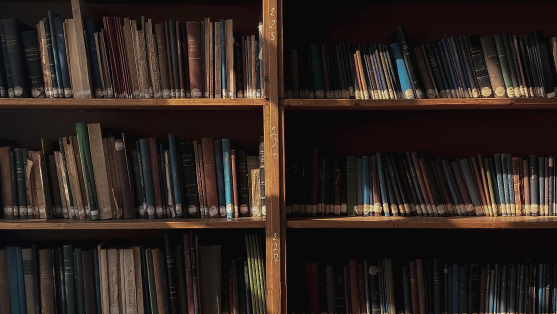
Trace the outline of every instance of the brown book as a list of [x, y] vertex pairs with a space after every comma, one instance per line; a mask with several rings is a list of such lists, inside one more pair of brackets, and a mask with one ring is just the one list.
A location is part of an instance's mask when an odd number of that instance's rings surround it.
[[171, 59], [172, 61], [171, 55], [170, 40], [169, 23], [167, 19], [164, 23], [164, 30], [166, 41], [166, 45], [167, 67], [168, 69], [167, 74], [168, 76], [170, 89], [172, 98], [177, 98], [176, 87], [174, 83], [173, 74], [173, 69]]
[[189, 72], [188, 51], [186, 23], [180, 23], [181, 30], [180, 35], [181, 33], [181, 50], [182, 54], [183, 74], [185, 93], [185, 98], [191, 98], [190, 86], [189, 79], [190, 81]]
[[128, 66], [130, 74], [132, 91], [133, 98], [139, 98], [140, 93], [139, 90], [139, 85], [137, 69], [136, 62], [136, 58], [134, 50], [134, 46], [132, 38], [132, 30], [129, 18], [123, 18], [123, 34], [124, 38], [125, 50], [127, 58]]
[[157, 304], [159, 313], [165, 313], [164, 300], [163, 290], [165, 284], [164, 279], [161, 275], [161, 267], [165, 267], [165, 265], [160, 265], [159, 260], [159, 248], [152, 249], [153, 266], [155, 283], [156, 290]]
[[112, 198], [114, 199], [114, 207], [117, 214], [112, 216], [115, 218], [122, 218], [122, 194], [120, 189], [120, 185], [118, 171], [119, 171], [117, 161], [116, 163], [115, 137], [109, 137], [107, 141], [108, 145], [108, 149], [107, 150], [108, 154], [108, 158], [111, 170], [111, 177], [114, 194]]
[[115, 145], [116, 159], [120, 188], [121, 197], [122, 201], [122, 206], [123, 218], [134, 218], [134, 212], [132, 196], [131, 191], [131, 184], [129, 174], [129, 168], [124, 141], [122, 140], [115, 140]]
[[159, 99], [162, 98], [161, 92], [160, 73], [158, 61], [157, 48], [157, 43], [152, 27], [152, 23], [151, 19], [147, 19], [149, 20], [145, 23], [146, 33], [147, 54], [149, 69], [150, 84], [150, 89], [151, 97]]
[[506, 92], [504, 81], [499, 62], [499, 58], [493, 36], [490, 36], [481, 38], [481, 43], [488, 72], [493, 91], [496, 98], [503, 98], [507, 97]]
[[[482, 178], [480, 175], [479, 168], [477, 164], [476, 159], [475, 157], [470, 157], [474, 173], [474, 178], [476, 182], [476, 186], [481, 199], [482, 207], [482, 211], [481, 215], [486, 215], [487, 209], [487, 203], [486, 196], [485, 192], [483, 188]], [[480, 215], [477, 212], [476, 215]]]
[[55, 160], [54, 155], [48, 155], [49, 162], [50, 178], [51, 182], [50, 186], [52, 190], [53, 200], [52, 198], [53, 204], [51, 204], [53, 217], [60, 217], [62, 213], [62, 203], [59, 185], [57, 173], [56, 168], [56, 164]]
[[[350, 301], [352, 310], [351, 313], [356, 314], [361, 313], [360, 308], [360, 300], [358, 285], [358, 269], [357, 260], [351, 259], [349, 262], [349, 269]], [[347, 303], [349, 302], [347, 298]]]
[[318, 279], [318, 274], [317, 263], [307, 263], [305, 266], [305, 271], [307, 287], [308, 295], [309, 309], [309, 313], [314, 314], [319, 313], [319, 302]]
[[0, 169], [1, 191], [2, 200], [3, 216], [4, 219], [13, 219], [14, 213], [13, 207], [12, 182], [11, 178], [10, 155], [10, 147], [0, 147]]
[[474, 211], [472, 206], [470, 202], [470, 200], [462, 174], [458, 165], [458, 162], [455, 161], [450, 164], [452, 164], [453, 172], [457, 182], [461, 195], [463, 199], [466, 210], [466, 214], [469, 215], [473, 215]]
[[[30, 151], [29, 153], [33, 163], [35, 193], [37, 205], [35, 209], [35, 218], [46, 219], [52, 219], [52, 214], [50, 196], [48, 189], [48, 178], [46, 172], [46, 161], [42, 153], [38, 151]], [[28, 179], [31, 180], [32, 178]]]
[[431, 205], [433, 212], [435, 216], [438, 216], [438, 212], [437, 208], [432, 192], [431, 187], [429, 183], [425, 166], [424, 161], [423, 159], [419, 159], [418, 163], [421, 170], [421, 172], [423, 176], [423, 181], [425, 185], [427, 193], [427, 195], [423, 195], [428, 198], [429, 198], [429, 202]]
[[98, 206], [101, 219], [112, 219], [112, 209], [110, 201], [110, 192], [108, 189], [107, 164], [104, 155], [104, 149], [102, 143], [100, 123], [94, 123], [92, 124], [87, 124], [88, 130], [92, 164], [95, 183], [98, 201]]
[[162, 97], [166, 99], [171, 98], [171, 94], [168, 70], [169, 71], [166, 47], [165, 23], [159, 23], [155, 25], [155, 29], [157, 44], [158, 60], [160, 67], [161, 80], [162, 92]]
[[196, 21], [187, 21], [187, 37], [189, 72], [190, 80], [191, 98], [198, 98], [202, 97], [202, 93], [203, 79], [201, 76], [202, 73], [201, 68], [201, 45], [200, 36], [201, 34], [200, 23]]
[[[8, 281], [7, 258], [7, 254], [5, 249], [0, 251], [0, 314], [11, 314], [10, 307], [9, 285]], [[49, 290], [51, 294], [49, 300], [52, 305], [53, 300], [52, 293], [52, 280]], [[41, 275], [41, 299], [43, 298], [42, 285], [43, 280]], [[51, 312], [42, 312], [45, 314], [55, 313], [54, 312], [53, 308]], [[50, 263], [50, 254], [48, 257], [49, 265]], [[49, 274], [51, 274], [51, 271], [49, 267]], [[41, 269], [41, 274], [42, 276], [42, 267]]]
[[420, 303], [418, 289], [418, 285], [417, 272], [416, 261], [410, 261], [409, 263], [410, 277], [410, 284], [412, 299], [412, 313], [416, 313], [416, 314], [420, 313]]
[[180, 88], [176, 87], [176, 92], [178, 96], [178, 89], [181, 96], [176, 98], [184, 98], [186, 97], [185, 92], [185, 86], [183, 76], [183, 68], [182, 51], [181, 53], [182, 47], [181, 25], [182, 24], [184, 24], [177, 21], [175, 23], [176, 30], [177, 48], [178, 65], [179, 75], [179, 80]]
[[65, 154], [65, 158], [70, 189], [71, 189], [74, 208], [69, 207], [69, 219], [80, 219], [85, 218], [85, 209], [84, 204], [89, 204], [89, 202], [84, 202], [84, 195], [82, 194], [77, 169], [73, 142], [77, 142], [77, 139], [74, 137], [63, 137], [62, 140], [64, 148]]
[[358, 264], [358, 289], [360, 304], [360, 312], [361, 314], [365, 314], [367, 313], [366, 300], [365, 285], [363, 264]]
[[450, 200], [451, 200], [447, 187], [447, 183], [445, 179], [444, 172], [442, 172], [441, 167], [439, 163], [439, 161], [434, 161], [433, 164], [435, 171], [436, 177], [438, 181], [443, 197], [447, 211], [447, 215], [450, 216], [454, 215], [455, 212], [452, 205]]
[[196, 175], [196, 180], [198, 188], [198, 194], [200, 205], [200, 212], [202, 219], [208, 216], [207, 202], [205, 182], [203, 161], [202, 144], [197, 141], [193, 141], [194, 155], [195, 159]]
[[94, 258], [94, 254], [93, 250], [83, 250], [82, 253], [83, 277], [85, 310], [85, 314], [96, 314], [97, 312], [96, 308], [95, 285], [95, 277]]
[[[51, 255], [52, 249], [41, 249], [39, 252], [39, 264], [40, 286], [41, 314], [52, 314], [56, 313], [54, 306], [54, 297], [53, 292], [54, 286], [52, 274]], [[0, 291], [8, 291], [7, 288], [2, 287], [2, 261], [6, 258], [5, 251], [0, 251]], [[9, 303], [1, 299], [1, 292], [0, 295], [0, 314], [9, 313], [9, 304], [8, 306], [8, 312], [2, 311], [2, 306]], [[5, 255], [2, 257], [2, 252]], [[6, 284], [7, 286], [7, 279]]]
[[233, 199], [234, 218], [238, 218], [239, 216], [238, 208], [239, 208], [238, 204], [239, 202], [238, 197], [237, 182], [236, 161], [236, 152], [233, 148], [230, 155], [231, 159], [231, 164], [232, 186], [233, 193], [232, 195]]
[[[485, 297], [486, 289], [486, 285], [487, 269], [485, 268], [481, 268], [480, 287], [480, 305], [479, 309], [480, 313], [478, 314], [485, 314], [485, 307], [486, 295]], [[520, 269], [521, 265], [519, 268]]]
[[419, 70], [426, 93], [427, 98], [438, 98], [437, 92], [431, 76], [428, 65], [423, 52], [422, 47], [415, 47], [414, 50]]
[[209, 214], [210, 218], [219, 218], [217, 184], [215, 164], [214, 158], [213, 139], [211, 138], [202, 138], [203, 160], [204, 182], [205, 188], [205, 192], [207, 196], [207, 207]]
[[423, 197], [426, 204], [427, 209], [427, 213], [423, 212], [424, 217], [425, 216], [433, 216], [433, 209], [430, 202], [429, 195], [427, 191], [427, 187], [425, 185], [424, 179], [423, 179], [425, 174], [423, 174], [419, 163], [417, 158], [417, 154], [416, 153], [412, 153], [411, 155], [415, 170]]
[[425, 292], [424, 270], [423, 265], [423, 260], [421, 259], [417, 259], [416, 262], [416, 273], [418, 288], [419, 306], [419, 310], [420, 310], [419, 314], [426, 314]]
[[261, 199], [260, 190], [260, 169], [251, 169], [250, 172], [251, 173], [250, 178], [251, 183], [250, 184], [250, 206], [251, 216], [255, 218], [260, 218], [261, 216], [260, 203]]
[[154, 194], [155, 201], [156, 217], [159, 218], [163, 218], [162, 198], [161, 195], [159, 170], [157, 148], [156, 138], [148, 138], [149, 142], [149, 146], [151, 167], [152, 178]]
[[204, 70], [204, 87], [203, 94], [205, 98], [212, 98], [210, 93], [211, 91], [212, 75], [211, 70], [212, 60], [210, 60], [211, 52], [211, 44], [212, 40], [211, 33], [211, 23], [210, 18], [204, 18], [204, 35], [200, 35], [204, 37], [204, 57], [203, 55], [204, 64], [203, 62], [204, 67], [203, 72]]
[[102, 139], [104, 155], [106, 166], [107, 177], [108, 183], [109, 198], [112, 211], [112, 218], [120, 218], [118, 213], [118, 209], [116, 205], [117, 203], [115, 199], [117, 196], [116, 187], [113, 181], [113, 167], [109, 153], [110, 146], [107, 138]]
[[491, 199], [489, 192], [488, 185], [486, 177], [485, 169], [483, 163], [483, 157], [480, 155], [478, 155], [478, 159], [480, 171], [480, 175], [482, 180], [482, 185], [481, 185], [484, 191], [484, 193], [486, 197], [487, 208], [486, 215], [489, 216], [494, 216], [493, 213], [493, 209]]
[[529, 166], [529, 162], [527, 158], [526, 157], [523, 161], [523, 172], [522, 179], [524, 190], [523, 188], [524, 194], [524, 211], [526, 216], [530, 216], [531, 214], [530, 201], [530, 189], [529, 184], [530, 178], [529, 173], [530, 169]]

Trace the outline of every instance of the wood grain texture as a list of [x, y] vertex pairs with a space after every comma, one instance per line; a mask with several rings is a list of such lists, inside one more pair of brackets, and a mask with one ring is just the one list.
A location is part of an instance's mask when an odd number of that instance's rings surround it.
[[507, 217], [472, 217], [460, 216], [458, 217], [338, 217], [316, 218], [303, 217], [297, 218], [291, 218], [287, 220], [287, 228], [379, 228], [422, 229], [426, 228], [441, 229], [530, 229], [557, 228], [557, 217], [533, 217], [529, 216]]
[[43, 220], [33, 219], [23, 220], [19, 219], [11, 220], [0, 220], [0, 230], [70, 230], [74, 229], [83, 230], [123, 230], [166, 229], [223, 229], [246, 228], [264, 228], [266, 223], [264, 219], [256, 219], [249, 217], [244, 218], [226, 219], [208, 219], [202, 218], [180, 219], [157, 219], [153, 220], [143, 219], [117, 220], [109, 220], [103, 221], [55, 219], [51, 220]]
[[220, 109], [231, 110], [240, 109], [240, 110], [261, 108], [268, 102], [264, 99], [205, 99], [201, 98], [179, 99], [40, 99], [26, 98], [22, 99], [8, 98], [0, 98], [0, 110], [4, 109], [17, 110], [86, 110], [90, 111], [123, 110], [186, 110], [209, 109]]
[[483, 99], [427, 99], [405, 100], [367, 100], [345, 99], [281, 99], [280, 104], [286, 107], [287, 110], [387, 110], [467, 110], [472, 109], [476, 110], [491, 109], [557, 109], [557, 98], [520, 98], [516, 99], [504, 98], [485, 98]]

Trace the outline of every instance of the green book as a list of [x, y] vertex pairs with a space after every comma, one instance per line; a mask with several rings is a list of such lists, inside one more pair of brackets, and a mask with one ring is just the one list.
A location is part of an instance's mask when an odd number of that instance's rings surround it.
[[355, 208], [357, 205], [357, 157], [347, 157], [346, 168], [346, 173], [347, 195], [347, 216], [355, 216], [356, 214]]
[[259, 306], [256, 288], [256, 278], [255, 273], [253, 249], [252, 244], [250, 239], [250, 235], [246, 234], [245, 237], [247, 262], [248, 266], [249, 286], [251, 297], [251, 305], [253, 313], [258, 313]]
[[12, 189], [13, 211], [13, 218], [16, 219], [19, 217], [19, 209], [18, 192], [16, 164], [15, 152], [14, 151], [10, 151], [10, 161], [11, 181]]
[[97, 195], [92, 164], [87, 125], [84, 123], [76, 123], [76, 130], [81, 161], [86, 194], [89, 205], [92, 220], [100, 220], [100, 215], [97, 200]]
[[32, 251], [31, 247], [26, 249], [22, 249], [23, 274], [24, 276], [25, 290], [27, 309], [27, 314], [41, 314], [36, 312], [36, 306], [35, 291], [33, 273], [33, 264]]
[[145, 256], [147, 269], [148, 281], [148, 286], [146, 290], [149, 295], [147, 296], [150, 300], [151, 312], [153, 314], [158, 314], [157, 298], [156, 293], [155, 276], [153, 264], [153, 257], [152, 250], [148, 247], [145, 251]]
[[514, 98], [514, 88], [508, 62], [504, 44], [501, 34], [495, 34], [494, 37], [498, 56], [500, 65], [502, 72], [506, 90], [507, 90], [507, 94], [509, 98]]
[[83, 269], [82, 252], [82, 248], [76, 248], [74, 252], [74, 264], [75, 278], [77, 306], [77, 314], [85, 314], [85, 295], [84, 288]]
[[66, 304], [67, 314], [76, 314], [76, 297], [74, 267], [74, 256], [73, 250], [71, 245], [63, 245], [63, 255], [64, 277], [65, 292], [66, 300]]
[[131, 154], [132, 154], [132, 170], [134, 181], [135, 201], [140, 218], [144, 218], [145, 210], [145, 198], [142, 177], [141, 168], [139, 158], [139, 154], [137, 150], [133, 150]]
[[180, 98], [178, 91], [180, 90], [179, 73], [178, 53], [177, 48], [176, 25], [175, 20], [169, 19], [168, 25], [169, 31], [170, 45], [171, 53], [172, 71], [176, 93], [176, 98]]
[[17, 148], [13, 151], [15, 151], [16, 166], [17, 188], [18, 194], [19, 214], [19, 218], [23, 218], [23, 219], [27, 218], [27, 195], [26, 191], [27, 191], [25, 183], [24, 156], [24, 152], [22, 148]]
[[155, 201], [154, 196], [153, 181], [152, 177], [150, 156], [149, 149], [149, 143], [148, 139], [140, 139], [139, 143], [140, 149], [141, 166], [143, 175], [143, 180], [145, 189], [145, 193], [147, 205], [147, 214], [149, 219], [153, 219], [156, 218], [155, 213]]

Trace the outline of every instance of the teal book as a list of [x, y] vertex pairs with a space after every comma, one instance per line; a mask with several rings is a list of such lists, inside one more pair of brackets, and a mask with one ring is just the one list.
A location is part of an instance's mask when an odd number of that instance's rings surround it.
[[[155, 282], [155, 275], [153, 263], [153, 258], [154, 258], [151, 247], [150, 248], [145, 249], [145, 258], [146, 262], [147, 274], [148, 294], [143, 297], [145, 298], [149, 298], [149, 302], [151, 307], [151, 314], [158, 314], [157, 296]], [[158, 259], [158, 256], [154, 257]]]
[[143, 185], [142, 181], [141, 168], [139, 158], [139, 154], [137, 150], [133, 150], [132, 153], [132, 166], [134, 189], [135, 202], [137, 207], [137, 211], [140, 218], [144, 218], [145, 210], [145, 197]]
[[402, 53], [400, 47], [398, 43], [391, 43], [390, 46], [392, 54], [395, 60], [398, 75], [401, 87], [402, 92], [404, 96], [404, 99], [415, 99], [414, 94], [410, 80]]
[[[317, 44], [313, 44], [315, 45], [311, 45], [311, 59], [313, 74], [313, 83], [315, 98], [320, 99], [325, 98], [325, 85], [323, 64], [322, 57], [321, 46]], [[259, 77], [259, 75], [256, 76]]]
[[18, 194], [19, 214], [19, 218], [27, 218], [27, 195], [26, 191], [27, 191], [25, 183], [25, 172], [24, 165], [26, 158], [24, 158], [24, 150], [21, 148], [16, 148], [15, 150], [16, 168], [17, 188]]
[[347, 201], [347, 216], [356, 216], [357, 198], [357, 157], [347, 157], [346, 166]]
[[179, 162], [175, 136], [172, 134], [167, 135], [169, 139], [170, 157], [171, 166], [172, 174], [172, 179], [173, 193], [175, 205], [176, 213], [177, 217], [184, 217], [184, 213], [182, 209], [182, 196], [181, 191], [180, 170], [179, 172], [180, 167], [178, 166]]
[[148, 139], [141, 139], [139, 140], [141, 164], [142, 169], [143, 177], [147, 207], [147, 214], [149, 219], [155, 219], [155, 202], [154, 195], [153, 182], [151, 168], [150, 156], [149, 147], [149, 143]]
[[9, 292], [11, 313], [15, 314], [20, 313], [20, 308], [18, 282], [18, 277], [17, 256], [16, 247], [6, 247], [7, 259], [8, 280], [9, 288]]
[[89, 205], [92, 220], [99, 220], [100, 218], [99, 206], [97, 198], [97, 194], [91, 155], [87, 124], [83, 123], [76, 123], [76, 131], [81, 161], [86, 194]]
[[64, 280], [66, 300], [66, 304], [67, 314], [73, 314], [77, 313], [76, 308], [76, 296], [74, 266], [74, 256], [73, 250], [71, 245], [63, 245], [63, 258], [64, 276]]
[[233, 190], [232, 184], [231, 167], [231, 146], [230, 139], [227, 138], [222, 140], [223, 167], [224, 180], [225, 192], [226, 214], [226, 218], [233, 218], [234, 213], [233, 208], [232, 192]]
[[85, 296], [83, 270], [83, 254], [82, 248], [76, 248], [74, 252], [74, 256], [75, 288], [76, 299], [77, 311], [78, 314], [86, 314], [85, 303]]
[[27, 314], [26, 303], [26, 296], [24, 278], [23, 264], [22, 255], [22, 247], [16, 247], [16, 258], [17, 280], [17, 288], [20, 314]]
[[10, 161], [11, 183], [12, 187], [13, 213], [13, 218], [15, 219], [19, 218], [19, 206], [18, 192], [17, 187], [18, 189], [17, 179], [16, 160], [14, 151], [10, 151]]
[[501, 34], [495, 34], [494, 38], [500, 65], [506, 90], [507, 90], [507, 94], [509, 98], [514, 98], [514, 88], [510, 71], [509, 67], [508, 58], [506, 54], [504, 43]]

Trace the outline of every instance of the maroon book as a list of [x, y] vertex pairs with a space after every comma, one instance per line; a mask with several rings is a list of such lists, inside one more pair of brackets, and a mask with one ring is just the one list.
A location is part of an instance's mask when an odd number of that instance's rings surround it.
[[319, 313], [319, 303], [318, 280], [318, 274], [317, 263], [308, 263], [305, 265], [305, 269], [307, 288], [308, 293], [309, 309], [309, 313], [314, 314]]
[[409, 263], [410, 277], [410, 281], [412, 300], [412, 312], [417, 314], [420, 313], [420, 306], [418, 292], [418, 282], [417, 277], [416, 262], [414, 261], [410, 261]]
[[200, 36], [201, 34], [200, 23], [196, 21], [186, 21], [187, 27], [187, 37], [189, 71], [190, 79], [191, 98], [198, 98], [202, 97], [202, 88], [203, 84], [201, 68], [201, 47]]

